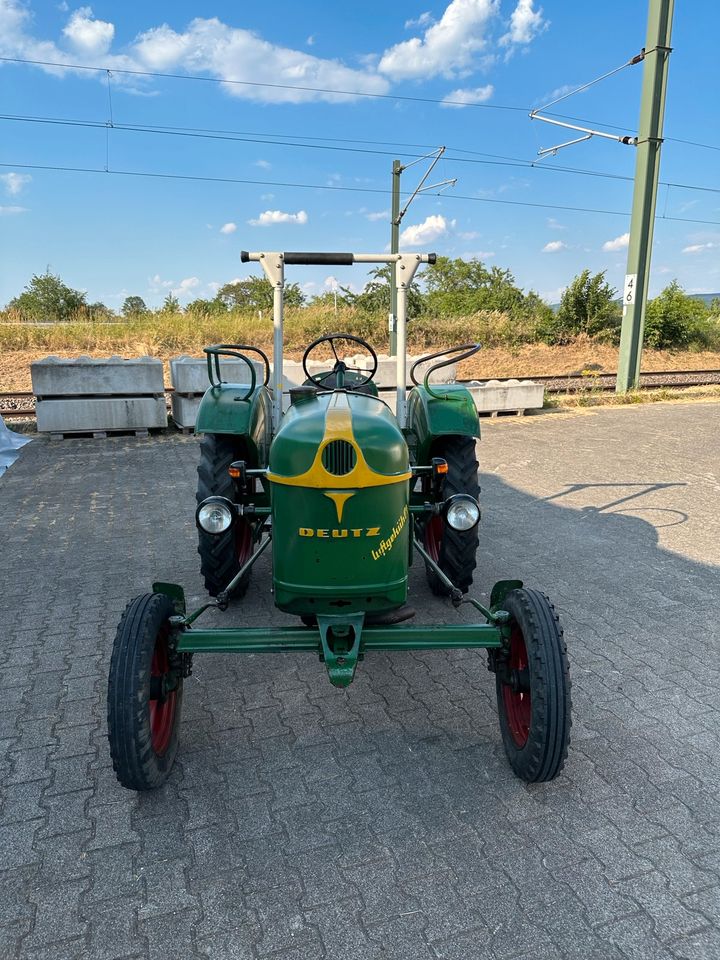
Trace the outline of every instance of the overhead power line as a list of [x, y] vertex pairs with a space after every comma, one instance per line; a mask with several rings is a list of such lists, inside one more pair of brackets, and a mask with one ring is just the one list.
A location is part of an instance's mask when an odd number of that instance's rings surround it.
[[365, 91], [358, 91], [290, 84], [243, 80], [233, 80], [194, 74], [179, 74], [114, 67], [102, 67], [55, 61], [48, 61], [26, 58], [0, 57], [0, 62], [6, 62], [103, 73], [119, 74], [132, 76], [193, 81], [235, 86], [288, 90], [342, 96], [378, 99], [475, 107], [486, 109], [525, 112], [526, 108], [517, 106], [411, 96], [394, 94], [384, 94]]
[[[375, 146], [393, 146], [392, 142], [372, 141], [359, 138], [354, 140], [333, 138], [291, 137], [241, 131], [218, 130], [210, 128], [185, 127], [64, 118], [8, 114], [0, 114], [0, 121], [47, 124], [90, 129], [109, 130], [231, 142], [236, 142], [384, 156], [396, 156], [398, 150], [376, 150]], [[518, 157], [478, 152], [476, 156], [461, 157], [446, 154], [443, 162], [496, 166], [518, 167], [523, 169], [559, 173], [627, 182], [632, 182], [632, 176], [559, 165], [543, 166]], [[720, 187], [665, 181], [660, 181], [663, 186], [699, 191], [720, 193]], [[422, 159], [424, 154], [403, 153], [407, 158]], [[453, 147], [458, 152], [474, 154], [477, 152]], [[416, 144], [394, 146], [423, 147]], [[351, 143], [368, 145], [364, 146], [347, 146]]]
[[[221, 183], [344, 192], [390, 195], [391, 191], [386, 189], [283, 181], [261, 180], [241, 178], [126, 170], [122, 169], [66, 166], [46, 164], [8, 163], [2, 162], [0, 167], [8, 168], [110, 175], [181, 181]], [[629, 212], [623, 211], [558, 204], [453, 194], [442, 194], [447, 200], [497, 204], [513, 206], [627, 217]], [[711, 225], [720, 225], [720, 221], [668, 216], [656, 216], [660, 220]], [[429, 192], [425, 195], [440, 195]]]
[[[267, 82], [231, 80], [192, 74], [176, 74], [157, 71], [143, 71], [114, 67], [108, 67], [24, 58], [0, 56], [0, 62], [79, 70], [108, 74], [119, 74], [164, 79], [171, 79], [233, 85], [291, 90], [375, 99], [404, 101], [524, 113], [532, 111], [532, 107], [503, 104], [493, 104], [474, 101], [458, 101], [441, 98], [417, 97], [395, 94], [383, 94], [368, 92], [348, 91], [329, 88], [320, 88], [290, 84], [275, 84]], [[549, 115], [572, 121], [590, 123], [597, 126], [621, 130], [627, 129], [631, 124], [620, 125], [557, 113], [549, 112]], [[664, 140], [716, 150], [720, 150], [720, 146], [711, 145], [667, 136]], [[418, 144], [417, 147], [432, 148], [432, 144]]]

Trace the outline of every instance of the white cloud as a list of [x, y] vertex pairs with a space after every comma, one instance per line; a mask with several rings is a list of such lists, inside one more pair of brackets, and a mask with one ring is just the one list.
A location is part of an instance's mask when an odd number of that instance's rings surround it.
[[381, 211], [369, 212], [365, 214], [367, 220], [373, 222], [390, 219], [390, 210], [383, 210]]
[[433, 15], [428, 11], [422, 13], [415, 19], [410, 19], [406, 20], [404, 25], [406, 29], [411, 29], [415, 27], [422, 27], [427, 25], [433, 21]]
[[566, 229], [566, 225], [561, 223], [554, 218], [548, 218], [546, 222], [549, 229], [560, 230]]
[[[230, 26], [215, 18], [206, 19], [199, 17], [190, 22], [184, 32], [177, 32], [165, 24], [139, 35], [131, 51], [149, 69], [162, 71], [184, 69], [194, 73], [207, 73], [228, 81], [247, 81], [254, 83], [286, 84], [367, 93], [385, 93], [388, 89], [388, 81], [373, 71], [353, 69], [336, 60], [321, 59], [308, 53], [270, 43], [251, 31]], [[229, 84], [225, 89], [232, 95], [248, 99], [279, 102], [305, 102], [311, 100], [340, 101], [347, 100], [347, 96], [298, 90]]]
[[306, 45], [309, 46], [313, 46], [315, 43], [315, 38], [313, 35], [309, 35], [306, 39]]
[[306, 224], [308, 221], [308, 215], [303, 209], [295, 213], [284, 212], [277, 210], [268, 210], [263, 212], [255, 219], [251, 219], [247, 222], [253, 226], [268, 226], [276, 224], [290, 223], [297, 224]]
[[4, 184], [6, 192], [11, 196], [15, 196], [19, 194], [27, 183], [31, 182], [33, 176], [26, 174], [19, 174], [15, 172], [8, 172], [10, 173], [0, 174], [0, 180]]
[[720, 243], [717, 243], [710, 241], [703, 243], [698, 243], [687, 246], [682, 250], [682, 254], [698, 254], [710, 249], [720, 246]]
[[27, 208], [21, 206], [13, 205], [8, 205], [4, 206], [0, 205], [0, 216], [14, 215], [22, 213], [27, 212]]
[[175, 284], [175, 280], [163, 280], [160, 274], [156, 274], [148, 280], [149, 288], [151, 293], [157, 293], [172, 288]]
[[[164, 22], [140, 32], [120, 53], [114, 53], [115, 24], [95, 17], [89, 5], [72, 11], [58, 39], [37, 37], [33, 31], [34, 21], [28, 0], [0, 0], [0, 55], [56, 62], [61, 65], [36, 67], [58, 77], [72, 72], [79, 77], [107, 80], [103, 74], [74, 68], [72, 64], [98, 66], [115, 71], [112, 81], [129, 93], [155, 95], [152, 78], [122, 74], [120, 70], [203, 74], [223, 81], [222, 90], [231, 96], [259, 102], [296, 103], [315, 101], [346, 103], [356, 94], [388, 94], [393, 80], [464, 77], [494, 62], [501, 0], [450, 0], [438, 21], [425, 12], [406, 25], [417, 30], [416, 36], [359, 59], [359, 66], [349, 66], [339, 59], [314, 56], [306, 48], [299, 50], [273, 43], [254, 31], [232, 26], [215, 17], [196, 17], [176, 30]], [[545, 25], [540, 11], [534, 11], [532, 0], [518, 0], [504, 44], [527, 43]], [[472, 90], [474, 99], [487, 99], [489, 86]], [[153, 4], [145, 4], [145, 11], [152, 14]], [[344, 90], [341, 94], [321, 91]], [[461, 91], [469, 99], [471, 91]]]
[[227, 235], [234, 233], [237, 229], [237, 225], [233, 222], [226, 222], [220, 229], [220, 233]]
[[[230, 26], [217, 18], [195, 18], [178, 32], [165, 23], [140, 33], [119, 55], [110, 52], [116, 29], [112, 23], [94, 18], [90, 7], [82, 7], [71, 14], [59, 40], [37, 38], [32, 32], [33, 16], [24, 0], [0, 0], [0, 55], [61, 63], [100, 66], [110, 69], [151, 70], [205, 74], [226, 81], [246, 81], [248, 85], [226, 84], [223, 89], [232, 96], [263, 102], [306, 102], [311, 101], [348, 102], [349, 95], [280, 88], [282, 84], [345, 90], [354, 93], [388, 93], [388, 78], [380, 76], [372, 63], [361, 69], [347, 66], [338, 59], [325, 59], [269, 42], [255, 32]], [[113, 81], [128, 90], [146, 89], [151, 80], [114, 74]], [[38, 68], [57, 77], [73, 71], [78, 77], [94, 78], [99, 75], [89, 71], [74, 71], [71, 66]], [[280, 86], [268, 87], [251, 85], [264, 82]], [[152, 11], [152, 5], [146, 5], [146, 11]]]
[[457, 234], [460, 239], [467, 240], [472, 240], [476, 239], [482, 235], [476, 231], [462, 231]]
[[472, 69], [474, 55], [487, 46], [489, 24], [499, 11], [499, 0], [452, 0], [445, 10], [440, 20], [427, 28], [422, 38], [415, 37], [392, 46], [383, 53], [378, 66], [379, 71], [394, 79], [426, 78], [438, 75], [451, 77], [468, 73]]
[[542, 15], [542, 9], [534, 10], [534, 0], [519, 0], [510, 18], [510, 29], [500, 41], [502, 45], [513, 44], [528, 44], [541, 32], [547, 28], [547, 24]]
[[601, 249], [606, 252], [612, 252], [621, 250], [628, 247], [629, 243], [630, 234], [627, 232], [613, 239], [604, 242]]
[[415, 247], [429, 244], [446, 235], [455, 226], [455, 221], [448, 221], [441, 215], [429, 215], [422, 224], [408, 226], [400, 235], [400, 247]]
[[270, 169], [271, 165], [269, 161], [262, 159], [260, 159], [255, 162], [255, 166], [256, 166], [262, 169]]
[[89, 6], [80, 8], [73, 12], [67, 24], [63, 30], [64, 34], [78, 51], [89, 56], [95, 56], [107, 53], [114, 37], [115, 29], [114, 24], [93, 18], [92, 10]]
[[453, 108], [451, 107], [462, 109], [466, 104], [477, 103], [483, 103], [490, 99], [494, 92], [494, 88], [492, 84], [487, 85], [474, 88], [457, 89], [451, 92], [444, 97], [442, 103], [442, 107]]
[[172, 294], [179, 297], [189, 294], [191, 290], [199, 286], [200, 282], [198, 278], [194, 276], [181, 280], [179, 284], [171, 290]]
[[563, 241], [557, 240], [546, 243], [542, 250], [543, 253], [555, 253], [567, 248], [567, 245]]

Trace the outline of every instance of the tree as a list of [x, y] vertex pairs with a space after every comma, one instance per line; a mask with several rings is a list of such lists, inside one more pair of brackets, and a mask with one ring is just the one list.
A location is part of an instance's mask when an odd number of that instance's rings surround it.
[[[378, 314], [389, 314], [391, 307], [391, 268], [389, 264], [373, 269], [370, 273], [370, 278], [360, 294], [356, 294], [344, 287], [340, 287], [345, 302], [367, 313]], [[414, 279], [408, 291], [407, 315], [410, 320], [419, 316], [425, 311], [425, 298]]]
[[137, 316], [147, 311], [146, 305], [143, 299], [139, 296], [127, 296], [124, 301], [121, 310], [124, 317], [132, 317]]
[[562, 296], [558, 311], [543, 326], [540, 332], [541, 338], [549, 343], [562, 344], [570, 342], [576, 335], [583, 334], [593, 336], [601, 334], [614, 340], [618, 338], [621, 318], [621, 309], [616, 300], [617, 292], [605, 279], [605, 271], [592, 275], [588, 268], [575, 277]]
[[[267, 278], [250, 276], [243, 280], [239, 280], [226, 284], [219, 289], [217, 297], [229, 310], [235, 308], [256, 310], [261, 309], [271, 311], [273, 307], [273, 286]], [[299, 307], [303, 305], [305, 298], [299, 285], [295, 283], [285, 283], [284, 289], [285, 305], [291, 307]]]
[[197, 316], [202, 315], [215, 315], [227, 313], [227, 306], [223, 301], [217, 297], [211, 300], [200, 298], [195, 299], [187, 304], [186, 313]]
[[708, 346], [713, 338], [711, 329], [713, 325], [708, 320], [708, 310], [703, 302], [686, 294], [677, 281], [673, 280], [662, 292], [659, 296], [648, 302], [645, 316], [644, 343], [649, 347], [658, 349], [676, 347], [686, 347], [692, 344], [699, 346]]
[[87, 305], [85, 310], [89, 319], [95, 321], [107, 321], [112, 319], [114, 315], [112, 310], [108, 306], [103, 303], [98, 301]]
[[165, 298], [160, 312], [167, 313], [176, 313], [181, 312], [180, 304], [178, 299], [173, 293], [168, 293]]
[[84, 310], [87, 306], [86, 293], [70, 288], [59, 277], [48, 272], [42, 275], [34, 275], [21, 294], [7, 305], [17, 310], [28, 320], [57, 322], [69, 320], [77, 313]]
[[427, 305], [430, 312], [442, 315], [464, 315], [490, 310], [511, 313], [527, 310], [526, 296], [515, 282], [515, 278], [509, 270], [494, 266], [489, 269], [477, 258], [467, 260], [438, 257], [435, 264], [429, 266], [423, 276], [427, 289]]

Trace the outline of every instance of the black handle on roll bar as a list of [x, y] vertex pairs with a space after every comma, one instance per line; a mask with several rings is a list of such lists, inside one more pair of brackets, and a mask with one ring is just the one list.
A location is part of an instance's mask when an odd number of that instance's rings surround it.
[[[328, 266], [335, 265], [352, 266], [355, 262], [353, 253], [337, 252], [333, 253], [323, 252], [283, 252], [283, 259], [286, 264], [295, 265], [321, 265]], [[250, 261], [250, 252], [242, 250], [240, 254], [241, 262], [246, 263]], [[436, 254], [432, 253], [428, 255], [428, 264], [432, 265], [436, 263]]]

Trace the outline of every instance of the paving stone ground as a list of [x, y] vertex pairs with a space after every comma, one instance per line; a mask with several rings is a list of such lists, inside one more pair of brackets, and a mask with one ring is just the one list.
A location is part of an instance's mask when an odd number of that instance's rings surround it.
[[[720, 405], [678, 404], [559, 414], [487, 424], [481, 448], [484, 517], [478, 583], [484, 597], [495, 579], [516, 575], [551, 594], [564, 617], [573, 674], [574, 721], [568, 765], [553, 784], [527, 786], [514, 778], [502, 755], [491, 676], [480, 651], [368, 656], [347, 692], [331, 688], [321, 664], [310, 655], [199, 657], [186, 689], [179, 760], [168, 784], [156, 793], [137, 796], [116, 784], [108, 755], [105, 718], [106, 673], [115, 626], [127, 601], [157, 578], [181, 582], [198, 600], [202, 595], [195, 551], [193, 500], [197, 440], [180, 437], [32, 442], [0, 482], [3, 625], [0, 650], [0, 958], [10, 958], [364, 960], [720, 958], [719, 569]], [[288, 619], [274, 611], [264, 557], [248, 602], [207, 619], [257, 625]], [[420, 622], [452, 621], [458, 614], [426, 591], [421, 570], [413, 570], [412, 591]]]

